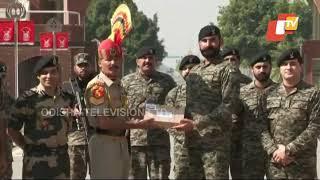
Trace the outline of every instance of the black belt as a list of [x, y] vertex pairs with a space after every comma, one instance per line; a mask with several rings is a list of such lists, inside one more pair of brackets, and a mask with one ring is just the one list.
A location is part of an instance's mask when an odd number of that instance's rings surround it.
[[96, 133], [99, 134], [107, 135], [112, 136], [125, 136], [125, 132], [126, 132], [125, 130], [121, 131], [117, 131], [105, 129], [96, 128]]

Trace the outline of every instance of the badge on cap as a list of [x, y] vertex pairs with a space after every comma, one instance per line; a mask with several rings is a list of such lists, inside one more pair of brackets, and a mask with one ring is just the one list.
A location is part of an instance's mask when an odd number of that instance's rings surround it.
[[55, 65], [57, 65], [57, 61], [55, 57], [53, 57], [52, 63]]
[[95, 105], [99, 105], [104, 103], [105, 101], [104, 95], [105, 97], [105, 91], [104, 84], [100, 82], [96, 82], [98, 83], [94, 83], [91, 88], [90, 92], [91, 96], [89, 98], [89, 102]]
[[292, 51], [290, 54], [290, 59], [293, 59], [294, 57], [294, 55]]
[[263, 60], [264, 61], [268, 60], [267, 59], [264, 55]]

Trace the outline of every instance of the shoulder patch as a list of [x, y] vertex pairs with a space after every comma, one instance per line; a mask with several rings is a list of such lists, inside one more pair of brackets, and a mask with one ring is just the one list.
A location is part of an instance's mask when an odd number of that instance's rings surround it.
[[89, 102], [94, 105], [99, 105], [104, 103], [105, 101], [106, 90], [105, 89], [104, 83], [99, 81], [97, 81], [93, 83], [88, 87], [89, 92], [88, 97]]

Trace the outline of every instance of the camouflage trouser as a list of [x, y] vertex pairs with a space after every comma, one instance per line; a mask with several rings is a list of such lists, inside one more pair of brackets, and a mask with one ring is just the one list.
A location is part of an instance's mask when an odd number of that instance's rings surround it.
[[47, 150], [41, 149], [37, 150], [33, 150], [33, 147], [29, 150], [24, 152], [23, 163], [23, 170], [22, 175], [23, 179], [64, 179], [69, 178], [70, 169], [69, 162], [69, 158], [67, 150], [67, 147], [64, 148], [57, 151]]
[[168, 147], [158, 146], [132, 146], [131, 149], [131, 157], [132, 163], [131, 161], [130, 179], [146, 179], [147, 177], [147, 172], [149, 172], [149, 175], [151, 179], [168, 179], [168, 178], [170, 171], [170, 151]]
[[266, 174], [266, 153], [263, 149], [261, 143], [253, 142], [249, 143], [251, 142], [248, 139], [243, 145], [242, 150], [242, 168], [241, 166], [242, 174], [242, 178], [245, 179], [264, 179], [264, 175]]
[[89, 163], [89, 157], [88, 146], [86, 145], [72, 145], [68, 147], [68, 151], [70, 159], [70, 179], [85, 179], [87, 174], [87, 170]]
[[232, 141], [231, 148], [231, 155], [230, 170], [232, 178], [233, 179], [237, 179], [241, 178], [242, 171], [241, 169], [242, 161], [241, 157], [242, 153], [242, 147], [241, 140], [237, 139], [233, 139]]
[[12, 177], [13, 172], [12, 167], [12, 162], [9, 162], [8, 165], [6, 172], [4, 173], [2, 177], [0, 177], [0, 180], [10, 180]]
[[229, 173], [230, 155], [230, 151], [220, 151], [215, 150], [211, 151], [206, 151], [202, 153], [202, 159], [205, 175], [205, 179], [228, 179], [229, 177]]
[[315, 157], [307, 159], [308, 158], [306, 158], [302, 160], [292, 162], [292, 163], [285, 167], [282, 166], [278, 164], [270, 162], [268, 162], [267, 176], [271, 179], [317, 179], [316, 166], [316, 157]]

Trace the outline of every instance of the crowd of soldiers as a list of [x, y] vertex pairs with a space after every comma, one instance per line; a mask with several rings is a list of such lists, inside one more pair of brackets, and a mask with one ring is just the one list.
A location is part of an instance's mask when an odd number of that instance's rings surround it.
[[[123, 56], [122, 48], [110, 39], [105, 40], [100, 43], [98, 50], [100, 72], [94, 76], [91, 72], [87, 53], [79, 53], [74, 58], [74, 72], [76, 77], [60, 85], [60, 68], [57, 56], [41, 56], [34, 69], [39, 82], [37, 86], [25, 92], [15, 100], [7, 94], [3, 77], [6, 71], [5, 64], [0, 64], [1, 87], [0, 102], [1, 111], [0, 132], [0, 179], [10, 179], [12, 175], [11, 139], [24, 151], [23, 162], [22, 179], [51, 179], [58, 178], [85, 179], [88, 168], [91, 179], [148, 179], [168, 179], [171, 167], [170, 146], [169, 136], [173, 137], [173, 170], [175, 179], [229, 179], [229, 170], [233, 179], [278, 179], [316, 179], [316, 155], [317, 139], [320, 133], [320, 91], [302, 80], [303, 74], [303, 59], [297, 49], [286, 49], [276, 61], [280, 71], [282, 83], [275, 83], [270, 78], [273, 60], [267, 51], [259, 53], [249, 63], [254, 81], [239, 71], [240, 55], [238, 49], [223, 48], [223, 40], [219, 28], [213, 25], [207, 25], [201, 29], [198, 35], [199, 50], [205, 59], [201, 61], [197, 56], [191, 55], [185, 56], [180, 63], [179, 70], [185, 81], [178, 85], [169, 75], [156, 70], [156, 52], [154, 48], [146, 46], [141, 48], [136, 54], [137, 71], [120, 79]], [[171, 108], [185, 108], [184, 119], [167, 129], [161, 128], [154, 118], [145, 117], [141, 114], [126, 116], [106, 114], [106, 109], [145, 109], [147, 103], [164, 105]]]

